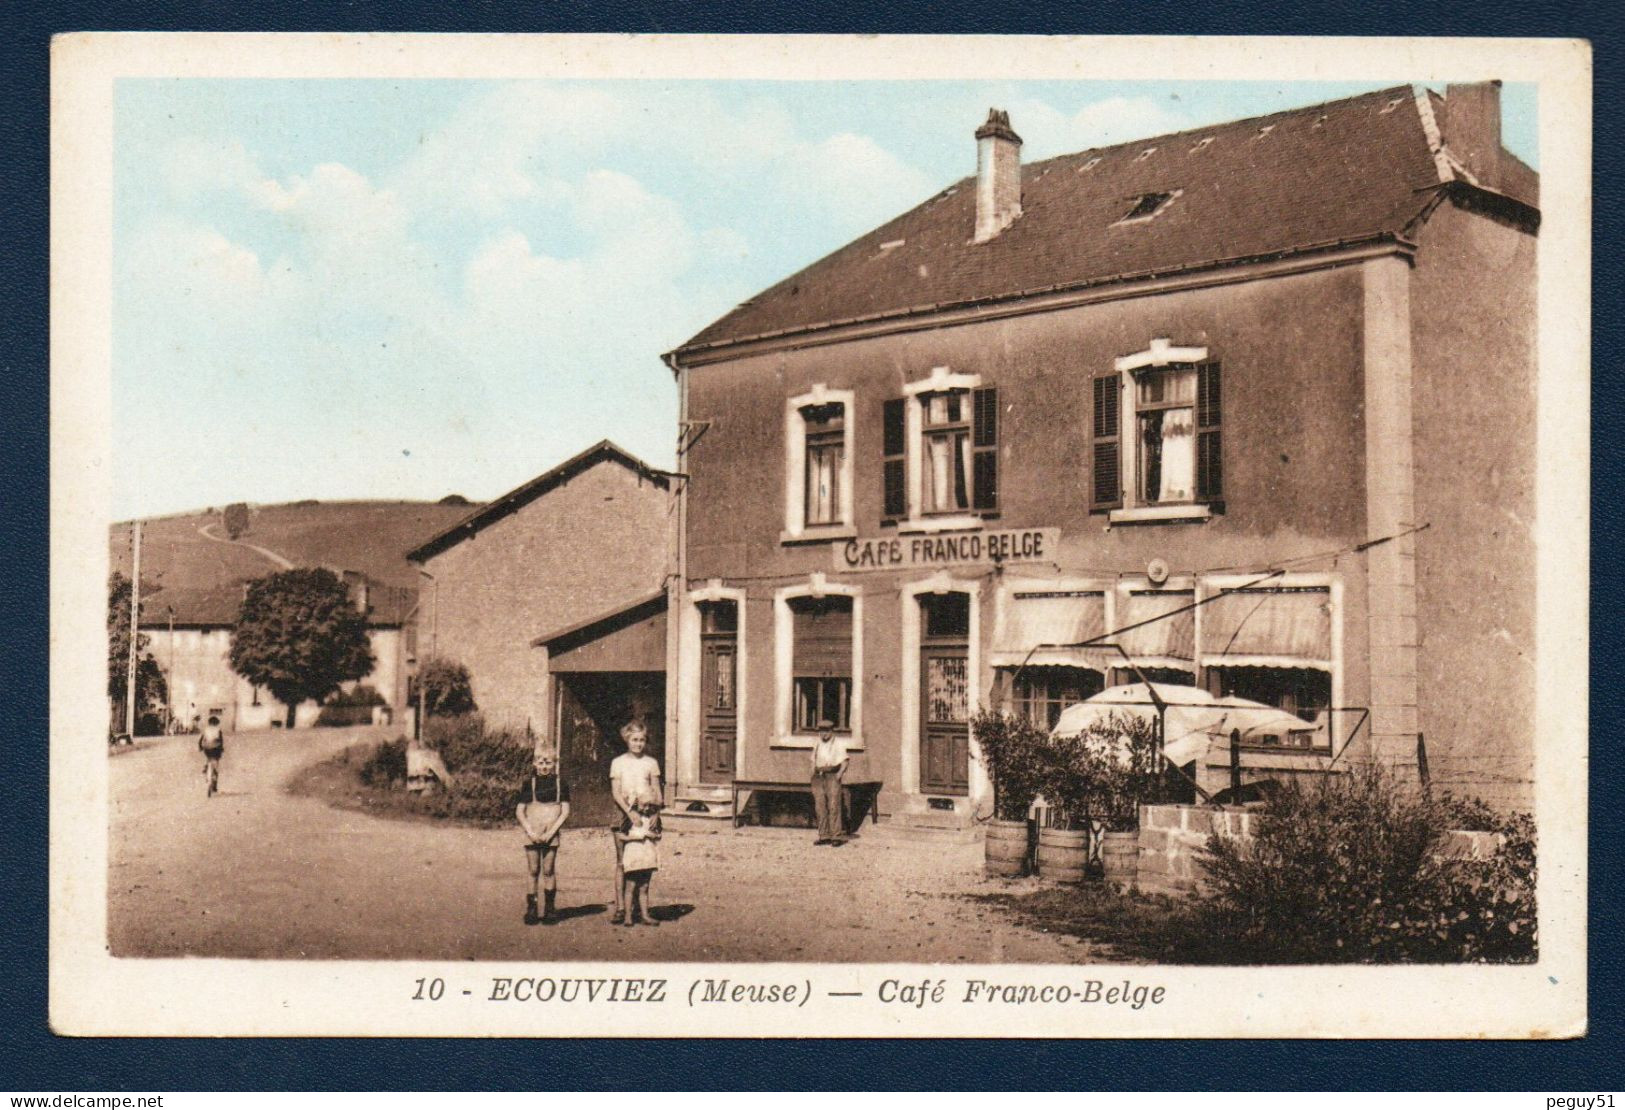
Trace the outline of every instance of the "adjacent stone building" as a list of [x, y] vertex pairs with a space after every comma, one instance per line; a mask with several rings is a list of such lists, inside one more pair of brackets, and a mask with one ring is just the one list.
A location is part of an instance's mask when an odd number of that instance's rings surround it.
[[[424, 572], [419, 645], [426, 656], [449, 658], [469, 668], [477, 707], [493, 726], [525, 730], [550, 743], [559, 737], [559, 705], [549, 664], [550, 649], [571, 650], [573, 669], [584, 641], [597, 635], [630, 645], [627, 675], [646, 671], [648, 652], [639, 636], [655, 635], [663, 649], [655, 663], [654, 699], [632, 677], [610, 689], [625, 695], [611, 705], [597, 688], [567, 701], [569, 732], [575, 736], [577, 715], [601, 718], [581, 749], [593, 753], [589, 763], [605, 762], [617, 752], [611, 733], [634, 714], [647, 718], [660, 755], [664, 733], [664, 604], [659, 605], [659, 630], [619, 638], [621, 610], [629, 610], [632, 624], [653, 616], [642, 609], [651, 596], [664, 597], [673, 541], [672, 479], [608, 441], [601, 442], [470, 514], [407, 554]], [[575, 782], [603, 776], [580, 764], [566, 767]], [[585, 670], [606, 675], [616, 668], [600, 656]], [[588, 701], [595, 707], [592, 714], [576, 713]]]
[[1299, 716], [1305, 730], [1247, 748], [1248, 777], [1270, 777], [1374, 758], [1413, 772], [1422, 737], [1435, 782], [1527, 807], [1534, 755], [1532, 717], [1536, 174], [1502, 147], [1497, 83], [1429, 90], [1398, 87], [1341, 101], [1022, 165], [1016, 122], [995, 111], [976, 133], [979, 172], [749, 300], [666, 357], [678, 380], [687, 447], [670, 693], [680, 723], [669, 763], [677, 801], [727, 807], [740, 784], [802, 783], [818, 719], [830, 718], [854, 750], [853, 777], [880, 784], [880, 811], [904, 819], [967, 821], [987, 808], [988, 783], [966, 721], [977, 706], [999, 701], [1048, 723], [1063, 705], [1135, 676], [1268, 702]]

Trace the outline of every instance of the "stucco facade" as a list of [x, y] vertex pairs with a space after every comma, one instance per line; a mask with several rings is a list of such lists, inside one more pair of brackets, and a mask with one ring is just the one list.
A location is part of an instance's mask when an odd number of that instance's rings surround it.
[[[187, 724], [219, 711], [227, 731], [269, 728], [286, 722], [286, 707], [265, 690], [256, 688], [232, 671], [229, 658], [232, 628], [227, 624], [179, 626], [143, 623], [142, 635], [147, 638], [147, 649], [165, 673], [169, 694], [169, 707], [172, 718]], [[400, 627], [369, 627], [368, 637], [375, 660], [373, 671], [361, 681], [346, 684], [346, 688], [362, 684], [374, 687], [393, 710], [400, 711], [405, 701], [405, 634]], [[305, 702], [296, 708], [296, 727], [314, 725], [321, 708], [316, 702]]]
[[538, 637], [581, 622], [662, 589], [671, 551], [671, 500], [669, 479], [611, 445], [603, 444], [499, 499], [410, 555], [427, 572], [422, 590], [420, 651], [462, 663], [470, 672], [476, 704], [492, 724], [548, 734], [552, 717], [546, 648], [531, 646]]
[[[882, 813], [967, 819], [988, 809], [988, 783], [972, 739], [958, 755], [931, 721], [993, 703], [1029, 709], [1151, 670], [1163, 680], [1270, 701], [1315, 722], [1316, 735], [1247, 747], [1247, 777], [1272, 777], [1375, 759], [1414, 775], [1421, 733], [1432, 764], [1452, 786], [1509, 804], [1527, 804], [1533, 589], [1531, 573], [1534, 209], [1477, 188], [1439, 187], [1435, 204], [1398, 232], [1177, 272], [731, 337], [728, 318], [668, 357], [680, 379], [685, 426], [701, 433], [685, 453], [684, 547], [668, 701], [677, 706], [676, 796], [721, 801], [729, 781], [804, 782], [814, 717], [830, 703], [854, 753], [852, 778], [879, 783]], [[1154, 487], [1180, 421], [1192, 415], [1213, 448], [1195, 466], [1197, 490], [1158, 502]], [[1392, 113], [1412, 110], [1422, 174], [1446, 164], [1426, 99], [1402, 92], [1359, 109], [1392, 128]], [[852, 297], [847, 285], [816, 286], [819, 268], [861, 281], [862, 242], [807, 271], [808, 296]], [[940, 511], [939, 442], [965, 452], [956, 512]], [[738, 310], [755, 324], [779, 296], [789, 321], [798, 289], [791, 280]], [[1177, 635], [1133, 634], [1145, 613], [1186, 607]], [[1194, 407], [1158, 415], [1177, 372], [1203, 392]], [[853, 641], [831, 661], [817, 628], [831, 610]], [[1327, 113], [1295, 119], [1310, 159]], [[732, 759], [717, 757], [717, 729], [733, 724]], [[1198, 758], [1197, 777], [1214, 786], [1224, 767]], [[938, 433], [932, 398], [954, 398]], [[881, 257], [904, 242], [882, 228]], [[944, 776], [941, 760], [963, 760], [963, 771]], [[837, 428], [844, 452], [826, 465]], [[1100, 159], [1059, 169], [1084, 174]], [[1109, 462], [1122, 476], [1095, 479]]]

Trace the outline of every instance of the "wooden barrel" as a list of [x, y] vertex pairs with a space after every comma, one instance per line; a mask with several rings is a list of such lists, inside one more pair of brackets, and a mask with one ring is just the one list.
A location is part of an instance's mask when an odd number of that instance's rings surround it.
[[1028, 848], [1028, 825], [1023, 821], [992, 820], [986, 825], [985, 842], [985, 867], [987, 876], [1003, 878], [1018, 877], [1024, 873]]
[[1067, 883], [1083, 882], [1088, 856], [1088, 832], [1045, 828], [1039, 831], [1037, 857], [1040, 876], [1051, 881]]
[[1105, 882], [1123, 890], [1133, 889], [1137, 884], [1137, 870], [1139, 850], [1137, 832], [1106, 832], [1102, 834], [1101, 859]]

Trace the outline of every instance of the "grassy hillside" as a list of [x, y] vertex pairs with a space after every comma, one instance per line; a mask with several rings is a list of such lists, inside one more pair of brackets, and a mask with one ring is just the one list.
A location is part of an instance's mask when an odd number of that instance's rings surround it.
[[[297, 565], [321, 565], [360, 571], [383, 584], [416, 587], [420, 579], [405, 557], [407, 551], [473, 511], [474, 506], [413, 502], [350, 501], [342, 502], [302, 502], [251, 508], [249, 529], [235, 543], [226, 543], [220, 512], [168, 517], [143, 522], [143, 581], [180, 588], [204, 588], [256, 577], [281, 569], [281, 564], [245, 545], [259, 546]], [[110, 528], [112, 568], [127, 575], [130, 570], [130, 525], [124, 522]], [[199, 530], [207, 525], [213, 540]]]

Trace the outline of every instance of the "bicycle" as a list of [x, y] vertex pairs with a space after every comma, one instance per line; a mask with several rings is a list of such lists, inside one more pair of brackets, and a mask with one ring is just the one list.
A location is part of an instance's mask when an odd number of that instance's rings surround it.
[[213, 797], [218, 792], [219, 758], [206, 758], [203, 772], [206, 782], [206, 797]]

